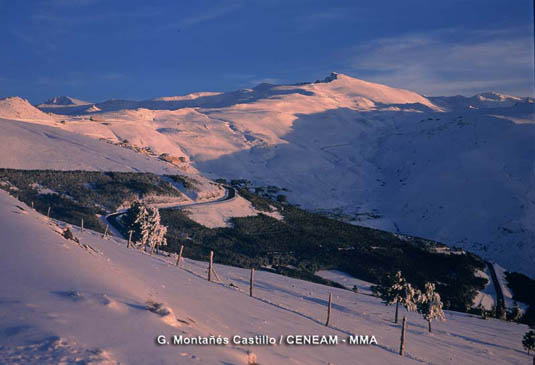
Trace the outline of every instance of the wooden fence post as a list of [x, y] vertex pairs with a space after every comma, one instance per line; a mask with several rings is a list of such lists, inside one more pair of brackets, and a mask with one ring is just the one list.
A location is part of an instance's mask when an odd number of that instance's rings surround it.
[[129, 230], [129, 236], [127, 244], [127, 248], [129, 248], [131, 244], [131, 241], [133, 230]]
[[109, 226], [107, 223], [105, 231], [102, 237], [102, 238], [106, 239], [104, 238], [108, 238], [107, 237], [108, 232]]
[[209, 265], [208, 276], [208, 281], [212, 281], [213, 262], [213, 251], [210, 251]]
[[176, 266], [179, 267], [180, 267], [180, 262], [182, 258], [182, 256], [184, 245], [181, 245], [179, 251], [178, 258], [177, 256]]
[[31, 204], [32, 209], [34, 209], [34, 201], [32, 201]]
[[255, 269], [253, 268], [251, 268], [250, 279], [250, 297], [253, 297], [254, 278]]
[[406, 318], [404, 315], [402, 323], [401, 337], [400, 344], [400, 349], [399, 353], [402, 357], [404, 355], [405, 349], [405, 341], [406, 329], [407, 325], [406, 322]]
[[84, 230], [84, 221], [82, 217], [81, 222], [81, 232], [85, 231]]
[[47, 212], [47, 216], [49, 219], [50, 215], [51, 208], [49, 205]]
[[329, 326], [330, 324], [331, 311], [332, 303], [332, 292], [330, 292], [329, 295], [328, 307], [327, 312], [327, 318], [325, 326]]

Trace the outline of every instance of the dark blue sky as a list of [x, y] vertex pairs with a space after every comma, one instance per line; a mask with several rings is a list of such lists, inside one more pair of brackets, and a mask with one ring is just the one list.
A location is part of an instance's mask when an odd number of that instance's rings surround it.
[[319, 0], [204, 0], [192, 1], [82, 0], [0, 0], [0, 97], [18, 95], [37, 103], [55, 95], [68, 95], [93, 101], [115, 98], [140, 99], [199, 91], [222, 91], [254, 86], [260, 82], [289, 83], [316, 80], [336, 71], [367, 80], [410, 89], [428, 95], [472, 94], [490, 90], [533, 97], [533, 0], [452, 0], [442, 1], [420, 0], [331, 1]]

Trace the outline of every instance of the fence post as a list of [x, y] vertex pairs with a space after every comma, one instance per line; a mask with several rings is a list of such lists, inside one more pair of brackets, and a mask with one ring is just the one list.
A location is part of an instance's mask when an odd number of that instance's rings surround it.
[[133, 230], [129, 230], [129, 236], [127, 244], [127, 248], [129, 248], [131, 244], [131, 241]]
[[406, 318], [404, 315], [402, 323], [401, 337], [400, 344], [400, 349], [399, 353], [402, 357], [404, 355], [405, 349], [405, 341], [406, 329], [407, 325], [406, 322]]
[[51, 208], [49, 205], [47, 212], [47, 216], [49, 219], [50, 215]]
[[253, 297], [254, 278], [255, 269], [253, 268], [251, 268], [250, 277], [250, 297]]
[[213, 262], [213, 251], [210, 251], [209, 265], [208, 276], [208, 281], [212, 281]]
[[31, 204], [32, 209], [34, 209], [34, 201], [32, 201]]
[[179, 251], [178, 258], [177, 256], [176, 266], [179, 267], [180, 267], [180, 262], [182, 258], [182, 256], [184, 245], [181, 245]]
[[108, 231], [109, 227], [109, 226], [107, 223], [105, 231], [102, 237], [103, 238], [107, 238]]
[[81, 232], [85, 231], [84, 230], [84, 221], [82, 217], [81, 222]]
[[327, 318], [325, 326], [329, 326], [330, 324], [331, 311], [332, 303], [332, 292], [330, 292], [329, 295], [328, 307], [327, 312]]

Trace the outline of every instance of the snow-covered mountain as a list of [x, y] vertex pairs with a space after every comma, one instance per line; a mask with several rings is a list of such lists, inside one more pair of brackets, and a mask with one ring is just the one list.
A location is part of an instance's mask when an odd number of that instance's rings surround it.
[[506, 95], [494, 92], [483, 93], [477, 94], [471, 97], [467, 97], [459, 95], [447, 97], [431, 97], [429, 98], [432, 102], [449, 110], [468, 109], [466, 108], [475, 109], [502, 108], [511, 107], [519, 103], [533, 103], [535, 99], [528, 97], [522, 97]]
[[98, 110], [93, 103], [67, 96], [55, 96], [36, 106], [40, 109], [40, 110], [48, 113], [65, 114], [69, 115], [76, 114], [81, 114], [93, 112]]
[[[207, 263], [186, 259], [180, 269], [175, 266], [176, 258], [149, 254], [126, 246], [126, 241], [115, 237], [103, 239], [101, 233], [69, 227], [79, 242], [62, 237], [64, 224], [47, 218], [0, 190], [0, 229], [3, 238], [0, 250], [0, 364], [49, 364], [151, 364], [308, 364], [412, 364], [421, 363], [446, 364], [456, 363], [469, 364], [520, 364], [532, 361], [521, 346], [521, 338], [528, 328], [524, 325], [493, 319], [484, 320], [469, 314], [446, 311], [446, 322], [433, 321], [433, 334], [427, 333], [427, 325], [421, 315], [400, 310], [400, 314], [407, 317], [408, 327], [405, 345], [406, 356], [399, 356], [400, 326], [393, 323], [394, 309], [383, 304], [378, 298], [368, 295], [369, 285], [365, 283], [364, 293], [356, 293], [259, 271], [255, 275], [254, 297], [250, 297], [248, 290], [249, 270], [215, 265], [219, 282], [206, 281]], [[279, 338], [285, 342], [293, 335], [337, 336], [338, 345], [316, 346], [279, 345]], [[173, 336], [185, 338], [227, 338], [228, 345], [173, 345]], [[234, 335], [255, 341], [255, 336], [274, 337], [278, 345], [254, 345], [233, 342]], [[345, 343], [350, 335], [374, 336], [378, 344], [352, 345]], [[329, 292], [334, 294], [330, 327], [324, 326]], [[155, 342], [162, 334], [170, 344], [158, 346]]]
[[0, 118], [12, 119], [15, 120], [38, 121], [54, 121], [55, 119], [51, 116], [38, 109], [32, 105], [30, 103], [28, 100], [18, 97], [10, 97], [6, 98], [0, 99]]
[[355, 223], [428, 238], [469, 249], [510, 269], [534, 275], [535, 247], [531, 244], [535, 238], [535, 175], [534, 171], [535, 141], [534, 105], [532, 99], [506, 96], [494, 93], [481, 94], [473, 97], [425, 97], [413, 92], [359, 80], [342, 74], [333, 73], [323, 81], [293, 85], [261, 84], [254, 88], [224, 93], [201, 93], [139, 101], [112, 100], [95, 104], [92, 115], [64, 116], [65, 124], [49, 122], [55, 127], [79, 134], [149, 147], [155, 152], [187, 157], [188, 165], [209, 177], [242, 178], [251, 180], [255, 186], [275, 185], [286, 189], [289, 201], [313, 210], [327, 210]]
[[89, 102], [74, 98], [67, 96], [57, 96], [50, 99], [39, 105], [39, 107], [55, 105], [58, 106], [79, 105], [83, 105], [94, 104]]

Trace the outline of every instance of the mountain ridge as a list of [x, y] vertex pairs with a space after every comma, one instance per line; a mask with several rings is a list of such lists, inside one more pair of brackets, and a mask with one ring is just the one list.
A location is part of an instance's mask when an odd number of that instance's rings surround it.
[[[211, 178], [248, 179], [254, 187], [278, 186], [289, 191], [281, 193], [291, 202], [312, 210], [322, 210], [355, 224], [432, 239], [473, 251], [507, 268], [533, 275], [534, 248], [527, 244], [535, 237], [535, 200], [533, 164], [535, 132], [533, 104], [530, 100], [491, 93], [467, 102], [455, 102], [459, 97], [425, 97], [410, 91], [379, 85], [338, 74], [328, 82], [293, 85], [277, 85], [263, 84], [256, 88], [224, 93], [197, 93], [187, 97], [159, 98], [140, 102], [117, 100], [94, 104], [102, 111], [70, 116], [47, 116], [54, 119], [44, 122], [73, 133], [148, 148], [156, 155], [186, 156], [183, 165]], [[480, 108], [471, 104], [478, 100], [482, 103]]]

